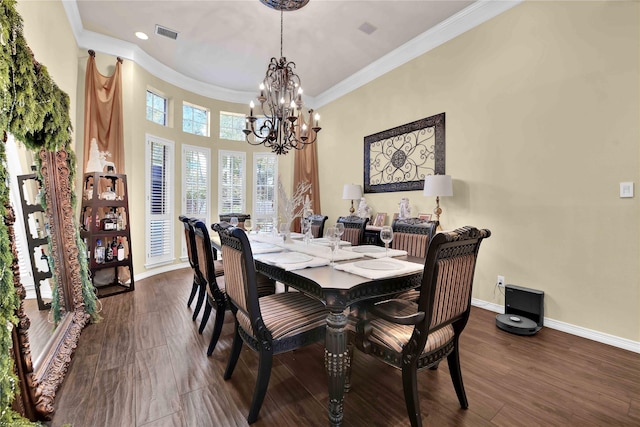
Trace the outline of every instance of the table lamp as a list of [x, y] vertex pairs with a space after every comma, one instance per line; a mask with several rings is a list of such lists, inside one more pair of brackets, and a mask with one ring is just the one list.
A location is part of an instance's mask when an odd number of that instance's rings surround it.
[[450, 175], [429, 175], [425, 177], [424, 192], [424, 196], [436, 196], [436, 207], [433, 211], [438, 222], [442, 211], [439, 205], [439, 196], [453, 196], [452, 185], [452, 180]]
[[343, 190], [343, 194], [342, 199], [347, 200], [351, 200], [351, 206], [349, 210], [351, 216], [355, 211], [353, 200], [362, 198], [362, 191], [360, 185], [352, 184], [345, 184]]

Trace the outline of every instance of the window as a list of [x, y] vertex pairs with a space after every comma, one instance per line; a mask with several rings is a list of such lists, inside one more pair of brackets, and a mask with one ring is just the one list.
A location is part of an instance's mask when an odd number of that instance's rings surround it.
[[166, 98], [151, 91], [147, 89], [146, 98], [146, 116], [147, 120], [151, 121], [163, 126], [167, 126], [167, 100]]
[[274, 225], [274, 220], [277, 210], [277, 168], [278, 164], [276, 155], [272, 153], [255, 153], [253, 159], [254, 182], [253, 185], [253, 202], [252, 217], [254, 220], [253, 224], [256, 229], [270, 230]]
[[[243, 114], [226, 112], [220, 111], [220, 132], [219, 137], [222, 139], [243, 141], [247, 138], [243, 132], [246, 125], [246, 116]], [[267, 119], [264, 117], [257, 117], [254, 127], [258, 135], [261, 135], [259, 129]], [[269, 132], [263, 132], [265, 137]]]
[[245, 140], [245, 134], [242, 132], [245, 127], [245, 115], [243, 114], [226, 112], [220, 111], [220, 133], [219, 135], [220, 139], [234, 140], [241, 141]]
[[219, 153], [219, 180], [218, 205], [220, 214], [234, 213], [244, 213], [245, 209], [246, 153], [242, 152], [226, 151], [221, 150]]
[[146, 160], [145, 164], [146, 188], [146, 268], [172, 262], [174, 257], [174, 246], [173, 225], [175, 221], [175, 216], [172, 209], [173, 203], [174, 150], [174, 142], [146, 134]]
[[[190, 217], [195, 217], [209, 224], [210, 188], [210, 149], [187, 145], [182, 145], [182, 208], [181, 213]], [[182, 257], [186, 258], [187, 254], [185, 239], [182, 239]]]
[[183, 132], [203, 136], [209, 137], [209, 113], [208, 109], [184, 102], [183, 105]]

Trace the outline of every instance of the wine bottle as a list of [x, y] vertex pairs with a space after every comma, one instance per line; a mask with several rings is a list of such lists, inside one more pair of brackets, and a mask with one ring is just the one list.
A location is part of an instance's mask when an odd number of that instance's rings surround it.
[[95, 254], [95, 259], [96, 263], [101, 264], [105, 262], [105, 248], [106, 247], [102, 246], [102, 242], [99, 238], [96, 243]]
[[117, 260], [120, 261], [124, 260], [125, 256], [125, 251], [124, 247], [122, 243], [122, 239], [119, 239], [118, 245], [117, 248]]

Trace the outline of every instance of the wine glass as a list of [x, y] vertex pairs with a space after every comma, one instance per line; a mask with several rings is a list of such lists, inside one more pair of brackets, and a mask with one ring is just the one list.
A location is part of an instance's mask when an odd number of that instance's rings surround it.
[[345, 228], [344, 223], [336, 223], [335, 226], [337, 230], [338, 239], [341, 240], [342, 235], [344, 234]]
[[229, 222], [233, 227], [237, 227], [239, 223], [239, 222], [238, 218], [234, 216], [235, 217], [231, 217]]
[[279, 232], [283, 240], [283, 242], [286, 242], [287, 241], [287, 237], [290, 231], [290, 224], [288, 223], [280, 223], [278, 228]]
[[247, 234], [250, 234], [251, 232], [252, 227], [252, 223], [251, 219], [245, 219], [244, 224], [244, 229], [246, 230]]
[[384, 242], [385, 246], [385, 257], [389, 256], [388, 255], [388, 245], [393, 239], [393, 231], [391, 226], [383, 226], [380, 232], [380, 239]]
[[331, 255], [330, 266], [335, 269], [334, 254], [336, 249], [339, 244], [340, 237], [338, 230], [335, 226], [333, 227], [328, 227], [326, 231], [326, 236], [329, 242], [329, 247], [331, 251]]

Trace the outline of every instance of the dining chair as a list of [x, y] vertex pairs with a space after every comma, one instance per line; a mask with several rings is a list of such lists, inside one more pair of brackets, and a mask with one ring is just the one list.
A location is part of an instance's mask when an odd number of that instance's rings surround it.
[[329, 217], [321, 214], [314, 214], [307, 217], [311, 222], [311, 230], [313, 238], [321, 238], [324, 234], [324, 230], [325, 224], [328, 218]]
[[405, 219], [397, 219], [392, 223], [393, 235], [393, 239], [391, 243], [392, 248], [407, 251], [408, 255], [424, 259], [426, 256], [428, 247], [431, 240], [436, 233], [436, 229], [438, 225], [438, 221], [432, 221], [422, 220], [418, 218], [409, 218]]
[[[191, 292], [188, 299], [187, 306], [190, 307], [197, 294], [196, 303], [192, 317], [192, 320], [195, 321], [205, 301], [206, 291], [206, 282], [199, 264], [198, 251], [196, 243], [194, 224], [197, 219], [188, 217], [180, 214], [179, 219], [183, 223], [188, 257], [190, 265], [194, 271], [194, 278]], [[219, 260], [216, 264], [216, 274], [221, 275], [224, 273]], [[205, 304], [205, 313], [208, 318], [207, 308]]]
[[468, 404], [461, 373], [459, 354], [459, 338], [469, 318], [472, 288], [477, 257], [481, 241], [491, 235], [489, 230], [466, 226], [453, 231], [435, 234], [427, 252], [419, 298], [417, 303], [403, 299], [392, 299], [374, 303], [360, 311], [354, 332], [350, 332], [350, 339], [361, 352], [369, 354], [394, 367], [401, 369], [403, 389], [408, 416], [413, 427], [422, 425], [417, 384], [417, 370], [434, 366], [446, 357], [450, 374], [461, 408], [466, 409]]
[[220, 214], [219, 216], [220, 222], [226, 222], [228, 223], [232, 217], [237, 217], [238, 219], [238, 227], [243, 229], [244, 231], [244, 223], [246, 219], [251, 219], [251, 215], [250, 214], [240, 213], [231, 213], [227, 214]]
[[344, 233], [341, 239], [350, 242], [352, 246], [361, 245], [363, 242], [365, 229], [370, 218], [363, 218], [353, 215], [351, 216], [343, 217], [339, 217], [337, 222], [344, 224], [345, 228]]
[[222, 246], [222, 256], [225, 261], [226, 275], [226, 290], [235, 319], [235, 330], [231, 353], [224, 375], [224, 380], [229, 380], [238, 361], [244, 342], [259, 355], [257, 379], [247, 420], [250, 424], [256, 421], [268, 387], [274, 355], [297, 349], [310, 344], [324, 341], [326, 330], [326, 320], [328, 313], [323, 304], [301, 292], [278, 293], [258, 298], [256, 272], [252, 253], [246, 233], [238, 228], [225, 228], [216, 223], [213, 228], [219, 232]]

